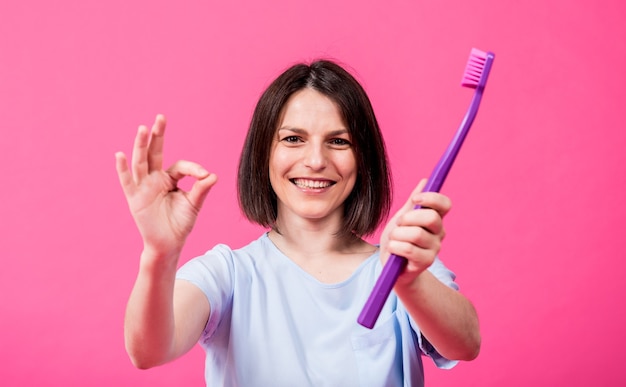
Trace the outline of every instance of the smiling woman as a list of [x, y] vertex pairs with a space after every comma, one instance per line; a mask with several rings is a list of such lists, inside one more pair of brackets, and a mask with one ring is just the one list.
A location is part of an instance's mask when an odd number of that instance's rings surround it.
[[[137, 133], [130, 169], [122, 152], [117, 154], [117, 171], [131, 211], [144, 242], [139, 272], [127, 306], [125, 325], [126, 348], [136, 367], [147, 368], [166, 363], [186, 353], [198, 340], [206, 352], [205, 375], [207, 385], [250, 386], [284, 386], [355, 385], [378, 386], [423, 386], [422, 353], [432, 358], [439, 367], [452, 367], [457, 361], [476, 358], [480, 345], [477, 317], [472, 304], [459, 293], [452, 274], [437, 257], [444, 234], [443, 218], [451, 206], [448, 198], [438, 193], [422, 193], [423, 181], [385, 227], [378, 247], [361, 238], [375, 230], [388, 213], [391, 193], [385, 145], [367, 95], [354, 78], [334, 62], [318, 61], [289, 68], [268, 87], [257, 105], [240, 159], [238, 186], [241, 207], [250, 221], [269, 227], [269, 231], [239, 250], [221, 244], [176, 270], [181, 251], [216, 176], [194, 162], [178, 161], [165, 171], [162, 166], [165, 119], [159, 115], [151, 131], [141, 125]], [[371, 331], [357, 323], [357, 316], [390, 253], [405, 256], [409, 262], [381, 314], [378, 324]], [[196, 181], [189, 192], [177, 188], [177, 181], [188, 175]]]
[[[334, 121], [327, 131], [348, 131], [333, 142], [348, 140], [354, 153], [358, 174], [353, 192], [346, 198], [343, 224], [339, 231], [362, 236], [373, 232], [388, 213], [391, 201], [390, 180], [387, 164], [387, 157], [381, 132], [369, 99], [361, 86], [353, 77], [337, 64], [327, 61], [318, 61], [309, 65], [301, 64], [293, 66], [280, 75], [262, 95], [256, 107], [240, 159], [238, 185], [240, 204], [248, 219], [266, 227], [274, 227], [277, 214], [277, 204], [275, 194], [269, 185], [269, 152], [277, 136], [289, 136], [276, 129], [289, 129], [298, 137], [299, 132], [306, 131], [306, 127], [293, 126], [299, 122], [285, 121], [295, 119], [296, 109], [310, 109], [308, 120], [314, 119], [312, 108], [324, 109]], [[301, 105], [312, 101], [315, 105], [308, 107]], [[305, 92], [309, 93], [296, 101], [296, 97]], [[285, 107], [288, 103], [290, 110], [289, 118]], [[312, 91], [318, 92], [318, 98], [313, 97]]]

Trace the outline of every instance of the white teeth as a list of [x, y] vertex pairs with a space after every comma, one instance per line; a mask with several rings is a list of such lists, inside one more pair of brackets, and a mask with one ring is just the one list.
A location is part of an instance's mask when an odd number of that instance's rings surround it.
[[329, 181], [308, 180], [302, 179], [294, 179], [294, 182], [298, 187], [306, 189], [319, 189], [329, 187], [332, 183]]

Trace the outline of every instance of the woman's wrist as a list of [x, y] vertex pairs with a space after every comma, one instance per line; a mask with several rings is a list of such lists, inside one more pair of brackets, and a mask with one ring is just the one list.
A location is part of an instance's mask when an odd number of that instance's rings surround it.
[[146, 271], [152, 273], [176, 271], [181, 249], [177, 249], [166, 251], [148, 246], [145, 245], [140, 257], [140, 267], [142, 271]]

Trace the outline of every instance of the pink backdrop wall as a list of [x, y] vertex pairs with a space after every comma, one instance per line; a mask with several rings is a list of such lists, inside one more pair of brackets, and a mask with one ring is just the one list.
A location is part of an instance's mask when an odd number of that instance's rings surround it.
[[626, 318], [622, 280], [626, 265], [624, 239], [626, 171], [624, 110], [626, 106], [626, 7], [622, 1], [391, 1], [379, 2], [320, 0], [314, 2], [282, 1], [42, 1], [0, 2], [0, 160], [1, 172], [0, 230], [2, 261], [0, 272], [0, 385], [131, 386], [203, 385], [203, 354], [199, 348], [172, 364], [149, 371], [134, 370], [124, 352], [122, 327], [124, 307], [136, 272], [141, 245], [117, 182], [113, 154], [120, 149], [129, 152], [137, 124], [150, 123], [156, 113], [165, 113], [169, 120], [166, 150], [169, 162], [179, 158], [195, 159], [220, 176], [184, 253], [186, 260], [222, 241], [236, 247], [259, 235], [261, 230], [244, 222], [236, 206], [234, 177], [239, 151], [256, 97], [272, 78], [292, 62], [323, 56], [335, 58], [349, 65], [368, 90], [386, 136], [395, 178], [396, 208], [419, 178], [427, 176], [462, 118], [472, 92], [458, 85], [471, 46], [497, 53], [481, 112], [444, 189], [455, 205], [447, 220], [448, 235], [441, 256], [457, 273], [462, 290], [473, 300], [481, 316], [483, 348], [479, 359], [445, 372], [426, 364], [428, 386], [614, 386], [626, 384], [623, 368]]

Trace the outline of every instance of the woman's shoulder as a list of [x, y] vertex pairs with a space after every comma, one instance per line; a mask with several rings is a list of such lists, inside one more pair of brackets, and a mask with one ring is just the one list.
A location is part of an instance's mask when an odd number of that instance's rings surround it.
[[234, 247], [225, 243], [218, 243], [201, 255], [193, 259], [215, 256], [216, 255], [232, 257], [253, 253], [268, 249], [268, 240], [267, 233], [265, 233], [256, 239], [248, 242], [244, 246]]

